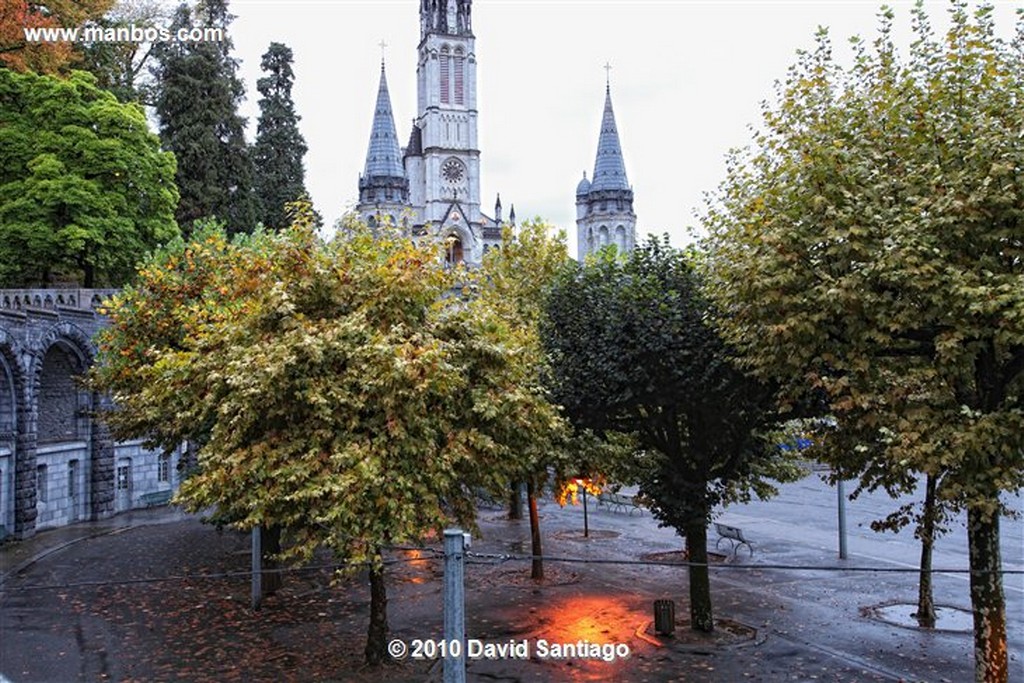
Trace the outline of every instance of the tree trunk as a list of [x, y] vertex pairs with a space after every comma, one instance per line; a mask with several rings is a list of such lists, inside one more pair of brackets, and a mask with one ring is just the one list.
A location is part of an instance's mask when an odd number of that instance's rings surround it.
[[263, 574], [260, 587], [262, 598], [272, 595], [283, 586], [283, 576], [278, 570], [280, 565], [274, 557], [281, 552], [281, 534], [282, 530], [280, 526], [273, 526], [269, 527], [261, 527], [262, 568]]
[[386, 609], [387, 599], [384, 571], [380, 549], [376, 549], [375, 554], [375, 561], [379, 563], [371, 567], [369, 572], [371, 596], [370, 609], [370, 618], [365, 656], [367, 664], [374, 666], [382, 664], [387, 654], [387, 639], [388, 629]]
[[975, 678], [976, 683], [1009, 683], [1005, 601], [1001, 573], [1002, 567], [1001, 561], [998, 512], [990, 514], [973, 507], [968, 509], [968, 538], [971, 575], [970, 580], [971, 598], [974, 618]]
[[532, 478], [527, 481], [527, 492], [529, 513], [531, 534], [532, 554], [533, 555], [531, 577], [534, 580], [539, 581], [544, 579], [544, 574], [542, 556], [542, 547], [536, 496], [535, 488], [533, 479]]
[[707, 545], [707, 526], [703, 519], [686, 527], [686, 543], [689, 562], [689, 586], [691, 629], [697, 631], [710, 633], [714, 631], [714, 626], [709, 577]]
[[523, 515], [522, 510], [521, 487], [521, 482], [514, 482], [511, 487], [509, 498], [509, 510], [508, 519], [513, 520], [521, 520]]
[[926, 494], [920, 531], [921, 543], [918, 607], [915, 615], [921, 628], [934, 628], [936, 624], [936, 617], [932, 584], [932, 561], [937, 511], [936, 492], [937, 478], [931, 474], [926, 476]]

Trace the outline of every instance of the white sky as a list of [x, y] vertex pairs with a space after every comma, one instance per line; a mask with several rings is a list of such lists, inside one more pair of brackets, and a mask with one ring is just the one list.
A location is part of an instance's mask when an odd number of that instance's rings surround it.
[[[838, 57], [848, 57], [847, 38], [857, 33], [869, 39], [874, 36], [880, 0], [825, 2], [642, 0], [476, 0], [473, 4], [473, 28], [476, 38], [482, 206], [489, 215], [499, 191], [506, 215], [514, 203], [518, 220], [539, 216], [568, 231], [570, 253], [575, 253], [575, 187], [585, 169], [591, 176], [603, 106], [606, 62], [611, 62], [612, 97], [629, 181], [634, 189], [639, 234], [668, 232], [674, 244], [684, 244], [705, 191], [713, 190], [723, 178], [726, 151], [748, 143], [750, 125], [760, 123], [759, 103], [772, 96], [772, 81], [783, 78], [798, 49], [811, 49], [817, 26], [829, 26]], [[231, 32], [248, 95], [243, 111], [254, 136], [260, 57], [272, 40], [288, 44], [295, 53], [296, 84], [293, 94], [309, 150], [306, 158], [307, 186], [328, 225], [354, 204], [367, 147], [379, 75], [380, 41], [386, 41], [387, 74], [399, 139], [407, 142], [416, 104], [416, 49], [419, 38], [418, 0], [231, 0], [231, 11], [237, 16]], [[998, 2], [996, 23], [1001, 36], [1012, 36], [1018, 2]], [[897, 35], [908, 45], [911, 2], [889, 2], [896, 9]], [[927, 2], [935, 30], [945, 27], [948, 2]]]

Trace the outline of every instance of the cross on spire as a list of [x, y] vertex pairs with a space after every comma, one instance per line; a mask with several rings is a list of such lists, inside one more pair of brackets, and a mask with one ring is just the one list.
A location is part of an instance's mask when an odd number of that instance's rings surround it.
[[610, 88], [610, 72], [613, 68], [609, 61], [603, 67], [606, 71], [606, 86]]
[[381, 52], [381, 56], [382, 68], [385, 60], [385, 48], [389, 45], [382, 39], [379, 45]]

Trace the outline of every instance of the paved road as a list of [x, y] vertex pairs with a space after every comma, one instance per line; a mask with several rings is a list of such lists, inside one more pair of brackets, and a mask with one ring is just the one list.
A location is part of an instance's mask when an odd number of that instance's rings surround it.
[[[759, 644], [726, 652], [650, 648], [632, 635], [659, 596], [685, 602], [685, 568], [632, 565], [646, 555], [680, 548], [681, 540], [650, 518], [590, 507], [590, 527], [606, 535], [584, 542], [572, 535], [582, 527], [582, 508], [541, 504], [547, 555], [584, 560], [623, 560], [624, 565], [548, 563], [549, 567], [580, 574], [578, 582], [535, 589], [507, 585], [510, 574], [485, 574], [506, 568], [467, 567], [469, 625], [478, 637], [512, 635], [520, 622], [538, 637], [574, 616], [587, 631], [630, 642], [635, 657], [612, 670], [533, 662], [481, 662], [470, 673], [500, 681], [559, 680], [614, 680], [759, 681], [804, 680], [957, 682], [971, 679], [972, 642], [967, 630], [923, 632], [874, 619], [869, 610], [889, 601], [914, 602], [917, 574], [848, 572], [849, 567], [915, 568], [919, 549], [910, 532], [882, 535], [870, 531], [869, 522], [892, 509], [892, 500], [871, 494], [848, 504], [850, 559], [836, 559], [835, 491], [813, 477], [783, 487], [777, 499], [729, 508], [720, 519], [744, 529], [755, 543], [756, 553], [716, 567], [712, 578], [717, 614], [758, 628]], [[244, 647], [250, 638], [268, 652], [262, 680], [301, 680], [319, 658], [334, 657], [341, 648], [314, 629], [358, 636], [365, 627], [365, 588], [357, 581], [324, 604], [311, 593], [302, 616], [269, 628], [246, 616], [244, 581], [219, 586], [210, 595], [201, 583], [185, 584], [194, 597], [159, 592], [164, 583], [129, 585], [119, 593], [72, 586], [65, 590], [11, 590], [94, 581], [131, 581], [194, 571], [230, 571], [245, 565], [245, 539], [155, 511], [141, 516], [46, 533], [17, 550], [19, 562], [11, 564], [12, 550], [0, 552], [0, 573], [7, 571], [6, 592], [0, 594], [0, 682], [122, 680], [228, 680], [227, 656], [201, 653], [211, 644]], [[438, 566], [424, 561], [423, 573], [391, 586], [391, 630], [400, 637], [422, 636], [439, 628]], [[527, 524], [497, 521], [502, 515], [493, 510], [483, 512], [485, 538], [473, 545], [478, 553], [522, 553], [530, 547]], [[1024, 680], [1024, 607], [1021, 575], [1006, 579], [1012, 680]], [[956, 524], [936, 549], [936, 567], [966, 568], [966, 539]], [[1024, 526], [1008, 519], [1003, 527], [1005, 568], [1021, 570], [1024, 559]], [[965, 575], [940, 574], [935, 591], [941, 604], [970, 607]], [[385, 680], [432, 680], [420, 668], [389, 670]], [[208, 673], [205, 679], [173, 672], [178, 664]], [[525, 564], [508, 563], [507, 571], [523, 573]], [[169, 657], [140, 662], [163, 649]], [[346, 648], [358, 661], [359, 644]], [[90, 540], [63, 546], [67, 541], [90, 536]], [[779, 569], [775, 565], [807, 567], [799, 570]]]

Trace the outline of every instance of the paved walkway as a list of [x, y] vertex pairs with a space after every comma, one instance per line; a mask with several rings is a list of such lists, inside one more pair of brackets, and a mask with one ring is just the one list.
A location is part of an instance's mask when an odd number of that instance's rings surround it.
[[[947, 630], [921, 631], [880, 620], [908, 621], [891, 602], [914, 602], [916, 574], [846, 571], [852, 567], [913, 568], [918, 550], [911, 534], [877, 535], [864, 525], [892, 507], [885, 498], [868, 496], [848, 505], [850, 559], [841, 562], [835, 554], [835, 492], [813, 477], [785, 487], [777, 499], [729, 509], [721, 520], [745, 529], [756, 549], [712, 566], [713, 595], [720, 626], [716, 638], [702, 640], [681, 629], [673, 639], [654, 636], [649, 627], [653, 599], [673, 598], [680, 618], [687, 616], [686, 569], [638, 563], [680, 549], [682, 540], [650, 518], [588, 506], [591, 538], [582, 538], [583, 509], [541, 502], [548, 579], [538, 586], [528, 579], [529, 562], [517, 558], [529, 553], [528, 522], [508, 521], [498, 509], [480, 511], [482, 539], [475, 540], [467, 570], [467, 636], [492, 645], [528, 644], [530, 658], [474, 659], [468, 667], [470, 681], [962, 681], [971, 679], [971, 638], [966, 619], [946, 621]], [[247, 563], [247, 536], [214, 529], [167, 507], [45, 532], [28, 541], [0, 547], [0, 681], [315, 681], [440, 681], [438, 662], [408, 658], [379, 672], [361, 669], [369, 595], [362, 576], [339, 580], [326, 570], [288, 574], [284, 590], [255, 615], [248, 608]], [[441, 564], [432, 548], [394, 553], [389, 568], [389, 620], [392, 636], [407, 643], [441, 636]], [[1024, 680], [1024, 586], [1020, 574], [1006, 579], [1013, 680]], [[936, 576], [937, 602], [962, 609], [969, 606], [965, 574], [951, 573]], [[1024, 562], [1022, 522], [1006, 522], [1003, 527], [1005, 568], [1019, 570]], [[937, 549], [935, 566], [949, 570], [966, 567], [966, 544], [956, 530]], [[542, 645], [580, 642], [607, 647], [591, 659], [539, 652]], [[617, 657], [614, 646], [629, 648], [629, 658]]]

